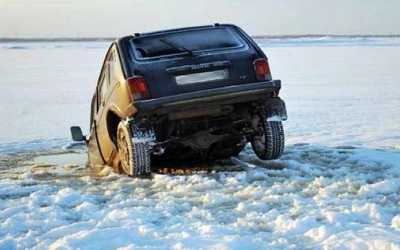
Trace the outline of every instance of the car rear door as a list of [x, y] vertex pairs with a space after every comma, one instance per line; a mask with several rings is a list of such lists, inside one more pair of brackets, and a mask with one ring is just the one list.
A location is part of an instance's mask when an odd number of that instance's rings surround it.
[[[135, 62], [133, 70], [135, 75], [141, 75], [146, 80], [152, 98], [155, 98], [183, 93], [234, 85], [256, 82], [253, 61], [261, 56], [239, 31], [229, 27], [210, 27], [206, 29], [198, 29], [186, 31], [181, 31], [171, 34], [157, 34], [152, 36], [141, 38], [135, 38], [131, 41], [132, 55]], [[194, 53], [189, 53], [192, 48]]]
[[159, 61], [155, 62], [149, 67], [146, 65], [137, 65], [137, 72], [143, 76], [147, 83], [152, 98], [156, 98], [164, 96], [174, 95], [201, 90], [255, 82], [256, 80], [254, 74], [253, 65], [254, 57], [248, 52], [235, 51], [234, 53], [224, 54], [218, 54], [204, 55], [196, 57], [188, 57], [171, 60]]

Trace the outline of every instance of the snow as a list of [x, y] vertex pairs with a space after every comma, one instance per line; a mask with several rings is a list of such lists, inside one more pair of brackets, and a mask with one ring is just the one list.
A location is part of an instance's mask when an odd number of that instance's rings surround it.
[[396, 215], [396, 216], [392, 218], [392, 220], [391, 224], [393, 228], [399, 230], [400, 232], [400, 215]]
[[[86, 154], [83, 145], [68, 145], [67, 127], [75, 123], [83, 125], [86, 130], [90, 95], [94, 85], [88, 79], [94, 80], [107, 43], [23, 44], [24, 49], [15, 49], [13, 44], [1, 44], [0, 55], [8, 64], [0, 60], [1, 82], [11, 81], [13, 85], [0, 85], [0, 116], [9, 118], [9, 125], [0, 127], [0, 249], [248, 249], [400, 249], [400, 115], [400, 98], [399, 77], [397, 73], [400, 45], [396, 39], [372, 41], [332, 41], [327, 38], [315, 45], [316, 41], [261, 41], [269, 57], [274, 76], [282, 78], [284, 86], [281, 93], [287, 104], [289, 119], [285, 124], [288, 145], [282, 159], [269, 162], [258, 160], [249, 145], [231, 164], [241, 166], [241, 171], [218, 171], [185, 175], [166, 175], [156, 174], [150, 179], [134, 179], [116, 174], [107, 167], [98, 173], [85, 168]], [[18, 91], [15, 86], [24, 86], [33, 96], [14, 97]], [[13, 118], [9, 102], [16, 104], [17, 114], [27, 114], [19, 120]], [[88, 54], [81, 61], [82, 69], [71, 66], [83, 52]], [[62, 93], [53, 90], [53, 77], [57, 82]], [[22, 68], [27, 79], [14, 75]], [[57, 69], [45, 76], [48, 68], [53, 66]], [[48, 102], [54, 102], [53, 106], [47, 108]], [[44, 98], [55, 91], [54, 96]]]
[[[179, 176], [157, 174], [151, 179], [135, 179], [110, 173], [105, 177], [97, 177], [79, 168], [47, 167], [47, 178], [31, 170], [31, 166], [21, 166], [1, 174], [0, 197], [3, 202], [0, 212], [0, 226], [1, 246], [40, 249], [83, 249], [152, 248], [193, 249], [207, 246], [207, 248], [246, 249], [272, 248], [283, 249], [313, 248], [320, 249], [357, 249], [361, 248], [380, 249], [400, 249], [400, 228], [399, 165], [390, 162], [400, 162], [400, 154], [393, 153], [387, 162], [380, 158], [380, 149], [337, 149], [309, 144], [305, 145], [290, 145], [282, 159], [278, 161], [287, 164], [283, 169], [275, 169], [276, 164], [256, 166], [250, 161], [257, 161], [249, 146], [237, 159], [248, 166], [247, 170], [238, 172], [227, 171]], [[20, 173], [16, 179], [11, 173]], [[31, 171], [31, 175], [23, 175], [26, 171]]]

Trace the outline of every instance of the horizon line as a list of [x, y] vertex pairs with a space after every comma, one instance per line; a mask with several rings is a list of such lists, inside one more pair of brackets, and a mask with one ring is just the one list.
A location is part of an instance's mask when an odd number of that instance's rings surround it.
[[[250, 37], [257, 39], [275, 39], [284, 38], [288, 39], [305, 38], [320, 38], [324, 37], [341, 38], [400, 38], [400, 34], [357, 34], [353, 35], [337, 34], [287, 34], [283, 35], [254, 35]], [[85, 41], [89, 42], [100, 41], [112, 41], [118, 39], [118, 37], [19, 37], [21, 38], [15, 37], [3, 37], [5, 38], [0, 38], [0, 42], [61, 42], [78, 42]]]

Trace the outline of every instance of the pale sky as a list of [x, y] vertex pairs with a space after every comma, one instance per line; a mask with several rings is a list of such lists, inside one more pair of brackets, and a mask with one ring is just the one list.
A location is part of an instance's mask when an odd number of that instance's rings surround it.
[[116, 37], [139, 32], [187, 26], [210, 24], [217, 22], [224, 23], [233, 23], [239, 25], [252, 35], [320, 34], [400, 34], [400, 0], [394, 0], [278, 0], [171, 0], [92, 0], [0, 0], [0, 38], [11, 37]]

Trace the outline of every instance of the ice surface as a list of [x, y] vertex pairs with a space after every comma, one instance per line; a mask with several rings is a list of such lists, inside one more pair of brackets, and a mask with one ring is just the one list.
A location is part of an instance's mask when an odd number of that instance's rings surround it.
[[387, 161], [381, 158], [382, 151], [362, 148], [338, 149], [313, 145], [290, 145], [280, 162], [287, 167], [278, 170], [267, 162], [257, 165], [258, 161], [249, 146], [237, 159], [248, 166], [247, 170], [239, 172], [221, 172], [180, 176], [156, 175], [151, 179], [133, 179], [111, 173], [101, 178], [86, 172], [80, 166], [65, 168], [61, 165], [44, 168], [46, 175], [29, 165], [17, 167], [8, 171], [2, 171], [0, 185], [0, 246], [41, 249], [71, 249], [162, 248], [195, 249], [200, 247], [238, 249], [297, 249], [301, 248], [322, 249], [357, 249], [361, 248], [380, 249], [400, 249], [400, 170], [400, 153], [390, 153]]
[[[285, 124], [290, 134], [288, 143], [318, 143], [331, 146], [348, 145], [398, 148], [400, 144], [399, 125], [400, 90], [399, 86], [398, 61], [400, 57], [400, 38], [362, 38], [348, 39], [339, 46], [329, 46], [329, 42], [337, 42], [338, 38], [334, 39], [324, 38], [323, 41], [309, 39], [274, 40], [268, 39], [258, 40], [268, 56], [273, 76], [282, 80], [283, 86], [281, 95], [286, 101], [289, 119]], [[22, 151], [27, 150], [30, 146], [42, 149], [48, 144], [65, 145], [65, 138], [69, 138], [69, 126], [74, 125], [81, 125], [85, 134], [88, 130], [90, 99], [95, 87], [102, 61], [109, 42], [71, 42], [67, 43], [55, 42], [53, 43], [24, 43], [25, 49], [10, 49], [6, 46], [16, 45], [0, 42], [0, 117], [7, 117], [0, 129], [0, 152], [17, 150]], [[382, 46], [377, 43], [367, 43], [370, 39], [392, 44], [388, 46]], [[292, 46], [285, 46], [285, 42], [291, 42]], [[308, 40], [312, 41], [311, 45], [307, 44]]]
[[85, 168], [85, 151], [80, 145], [69, 145], [68, 130], [69, 125], [81, 125], [87, 131], [90, 98], [107, 44], [103, 42], [87, 43], [0, 43], [0, 114], [4, 119], [0, 131], [0, 249], [199, 249], [400, 249], [400, 77], [398, 73], [400, 50], [399, 41], [393, 38], [379, 40], [333, 41], [326, 37], [324, 41], [260, 40], [269, 58], [273, 75], [283, 80], [281, 95], [286, 101], [289, 119], [285, 124], [288, 147], [281, 160], [267, 162], [258, 160], [249, 146], [233, 162], [242, 166], [242, 171], [227, 171], [178, 176], [157, 174], [151, 179], [134, 179], [118, 175], [106, 168], [99, 174]]

